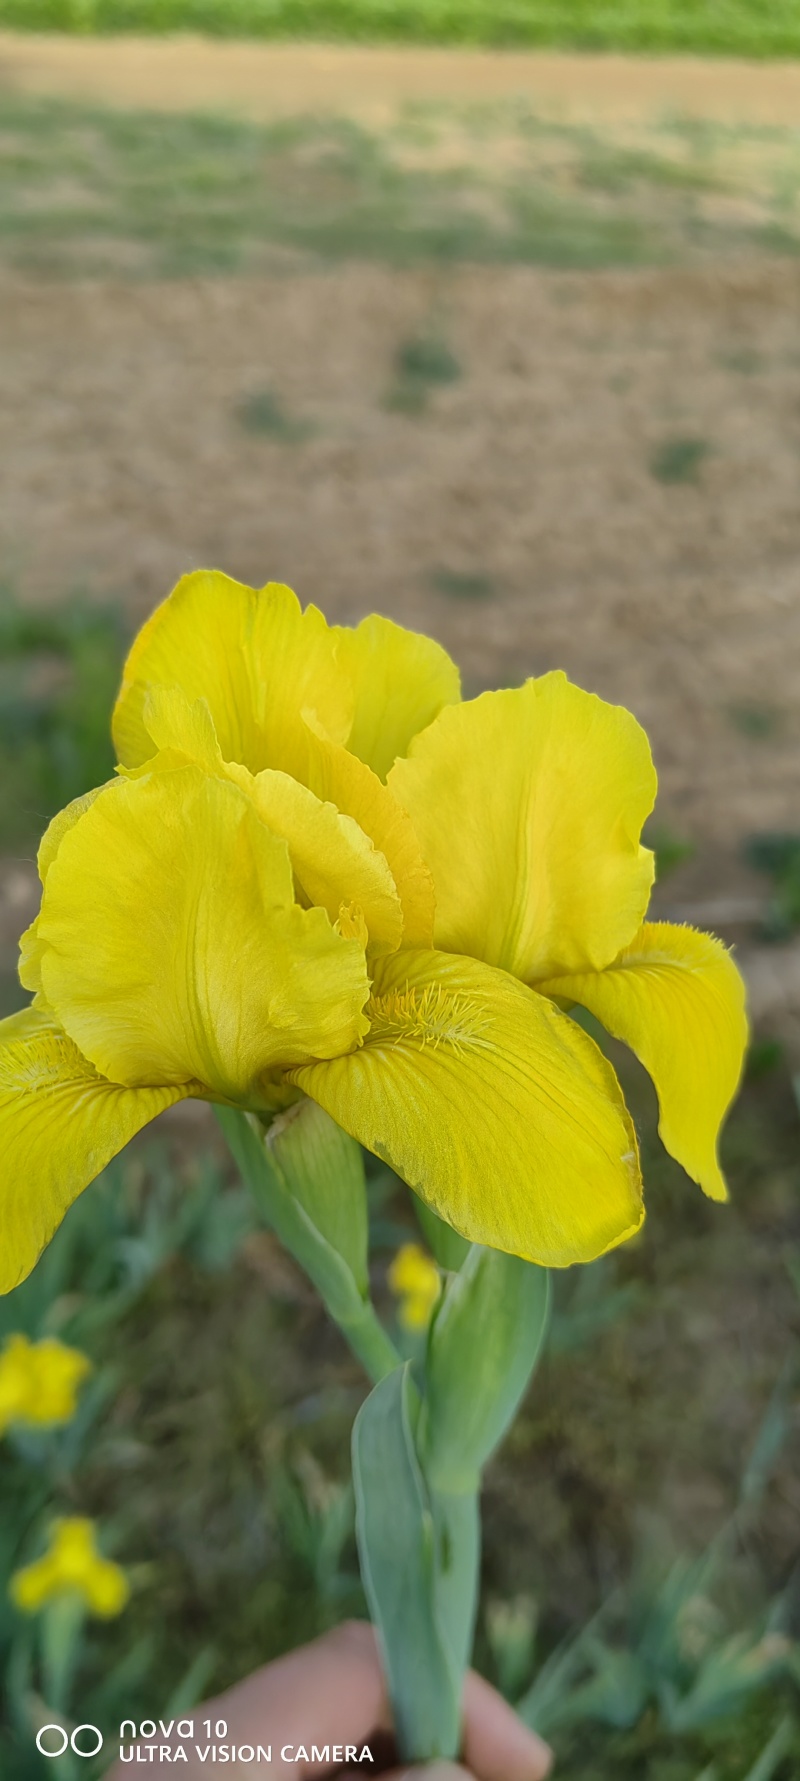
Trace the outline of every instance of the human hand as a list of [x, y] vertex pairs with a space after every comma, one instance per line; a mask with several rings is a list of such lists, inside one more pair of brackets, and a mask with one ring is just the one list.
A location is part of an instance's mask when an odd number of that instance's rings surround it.
[[[391, 1730], [391, 1714], [373, 1629], [364, 1622], [350, 1622], [299, 1650], [264, 1667], [239, 1684], [194, 1711], [194, 1722], [225, 1720], [228, 1746], [273, 1746], [269, 1777], [300, 1781], [336, 1775], [358, 1777], [366, 1768], [341, 1768], [335, 1762], [296, 1760], [297, 1748], [353, 1746], [360, 1750]], [[402, 1766], [383, 1773], [386, 1781], [542, 1781], [551, 1768], [551, 1754], [547, 1746], [523, 1724], [493, 1688], [474, 1673], [469, 1673], [464, 1694], [464, 1765], [440, 1762], [418, 1768]], [[183, 1742], [187, 1758], [178, 1768], [185, 1781], [197, 1781], [209, 1771], [195, 1752], [195, 1740]], [[150, 1768], [171, 1766], [178, 1739], [174, 1730], [165, 1743], [151, 1745]], [[254, 1777], [259, 1771], [251, 1760], [226, 1762], [226, 1775]], [[110, 1770], [106, 1781], [125, 1781], [131, 1770], [120, 1762]]]

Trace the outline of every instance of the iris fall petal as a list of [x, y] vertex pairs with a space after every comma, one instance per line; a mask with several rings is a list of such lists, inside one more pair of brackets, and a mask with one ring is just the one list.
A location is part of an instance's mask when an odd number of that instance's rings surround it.
[[363, 1047], [352, 1055], [296, 1069], [292, 1079], [327, 1110], [341, 1126], [391, 1165], [441, 1217], [468, 1238], [547, 1265], [561, 1266], [595, 1257], [632, 1234], [642, 1221], [643, 1211], [636, 1139], [614, 1073], [592, 1040], [544, 998], [500, 972], [477, 961], [435, 952], [404, 953], [380, 964], [367, 1012], [372, 1026]]
[[660, 1101], [660, 1134], [666, 1148], [710, 1197], [724, 1201], [727, 1191], [717, 1157], [717, 1137], [740, 1077], [747, 1035], [743, 981], [728, 951], [719, 940], [687, 927], [664, 923], [646, 923], [613, 964], [602, 972], [563, 976], [541, 986], [546, 992], [577, 1002], [594, 1013], [608, 1031], [631, 1048], [651, 1075]]

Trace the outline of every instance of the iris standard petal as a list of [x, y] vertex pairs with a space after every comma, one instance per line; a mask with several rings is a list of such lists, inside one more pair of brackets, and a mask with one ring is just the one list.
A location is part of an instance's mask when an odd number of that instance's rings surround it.
[[690, 928], [664, 923], [645, 924], [615, 962], [602, 972], [560, 976], [541, 986], [544, 992], [576, 1002], [593, 1012], [611, 1034], [631, 1047], [653, 1079], [660, 1104], [659, 1132], [666, 1148], [712, 1199], [725, 1200], [728, 1192], [717, 1159], [718, 1132], [739, 1083], [747, 1038], [744, 984], [730, 954], [719, 940]]
[[199, 571], [185, 576], [139, 632], [127, 659], [112, 724], [115, 746], [122, 765], [137, 766], [156, 752], [144, 720], [144, 705], [150, 685], [180, 686], [191, 705], [199, 698], [207, 701], [225, 760], [243, 762], [254, 774], [267, 766], [285, 767], [284, 750], [305, 709], [314, 712], [328, 734], [344, 742], [353, 719], [353, 696], [347, 674], [336, 668], [333, 636], [322, 614], [312, 605], [303, 612], [292, 590], [275, 582], [255, 591], [217, 572]]
[[332, 632], [335, 639], [337, 660], [350, 676], [355, 704], [353, 721], [346, 747], [383, 779], [398, 756], [404, 756], [414, 735], [429, 725], [444, 706], [460, 700], [460, 677], [458, 669], [442, 646], [427, 636], [412, 632], [379, 615], [370, 615], [354, 629], [335, 627]]
[[[55, 858], [64, 835], [70, 831], [90, 807], [104, 787], [99, 787], [74, 799], [51, 820], [40, 843], [37, 856], [37, 864], [41, 883], [45, 883], [50, 866]], [[42, 947], [39, 935], [39, 917], [38, 914], [20, 937], [19, 975], [22, 985], [42, 999], [41, 966]]]
[[81, 795], [73, 800], [59, 812], [50, 822], [40, 842], [37, 857], [37, 864], [40, 880], [44, 884], [50, 866], [55, 858], [64, 835], [70, 831], [90, 807], [104, 787], [100, 786]]
[[323, 909], [303, 909], [295, 902], [288, 847], [265, 827], [248, 796], [229, 780], [208, 777], [199, 767], [189, 765], [114, 782], [64, 837], [48, 874], [38, 926], [43, 990], [65, 1030], [102, 1074], [123, 1084], [202, 1082], [216, 1096], [257, 1102], [258, 1080], [265, 1070], [312, 1056], [331, 1056], [358, 1043], [366, 1024], [361, 1012], [369, 990], [364, 953], [357, 941], [340, 938]]
[[646, 909], [653, 877], [652, 854], [640, 845], [641, 827], [655, 799], [656, 779], [646, 735], [631, 714], [573, 686], [559, 671], [518, 688], [485, 694], [472, 701], [445, 708], [388, 775], [388, 786], [410, 815], [434, 881], [436, 896], [435, 942], [439, 948], [480, 958], [530, 983], [568, 969], [603, 968], [635, 934]]
[[471, 959], [429, 952], [401, 954], [380, 963], [368, 1012], [371, 1024], [365, 1045], [350, 1056], [297, 1069], [291, 1077], [346, 1130], [389, 1163], [440, 1216], [468, 1238], [552, 1267], [590, 1260], [632, 1235], [644, 1217], [636, 1138], [613, 1071], [593, 1042], [551, 1003], [504, 973]]
[[374, 955], [398, 948], [403, 932], [403, 914], [400, 899], [385, 857], [350, 815], [340, 812], [332, 802], [323, 802], [305, 785], [281, 771], [267, 768], [254, 777], [241, 764], [224, 762], [208, 705], [204, 699], [190, 705], [180, 687], [151, 687], [144, 704], [144, 722], [161, 752], [142, 768], [132, 770], [135, 776], [176, 766], [179, 754], [200, 764], [208, 774], [231, 778], [250, 798], [266, 826], [287, 842], [293, 871], [306, 901], [325, 908], [333, 921], [338, 920], [343, 905], [358, 907], [364, 918], [367, 941]]
[[329, 802], [354, 819], [387, 861], [399, 897], [403, 916], [403, 944], [407, 947], [430, 947], [433, 942], [435, 899], [433, 880], [411, 820], [396, 798], [374, 771], [346, 749], [316, 731], [307, 723], [295, 756], [293, 772], [321, 799]]
[[29, 1274], [42, 1250], [77, 1196], [143, 1126], [165, 1109], [193, 1092], [188, 1086], [122, 1088], [101, 1078], [73, 1044], [48, 1016], [30, 1008], [0, 1023], [0, 1292], [8, 1292]]

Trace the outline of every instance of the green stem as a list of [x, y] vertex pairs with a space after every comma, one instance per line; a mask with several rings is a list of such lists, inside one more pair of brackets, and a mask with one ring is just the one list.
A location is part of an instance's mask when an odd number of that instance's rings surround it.
[[44, 1696], [47, 1704], [59, 1714], [66, 1713], [69, 1703], [74, 1673], [80, 1655], [82, 1631], [86, 1614], [83, 1599], [77, 1591], [71, 1591], [50, 1601], [43, 1610], [40, 1623], [40, 1633]]
[[371, 1301], [365, 1301], [360, 1317], [352, 1321], [335, 1319], [341, 1332], [352, 1351], [362, 1364], [372, 1382], [376, 1384], [401, 1364], [401, 1358], [379, 1319]]

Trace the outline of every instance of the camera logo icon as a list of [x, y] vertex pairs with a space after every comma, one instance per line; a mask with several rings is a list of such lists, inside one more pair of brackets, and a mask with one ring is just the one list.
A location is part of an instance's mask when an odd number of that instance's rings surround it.
[[77, 1756], [87, 1758], [95, 1757], [103, 1747], [104, 1740], [102, 1732], [96, 1727], [90, 1724], [79, 1725], [69, 1734], [60, 1724], [49, 1724], [40, 1728], [36, 1736], [36, 1747], [40, 1754], [47, 1758], [55, 1758], [63, 1755], [68, 1748]]

